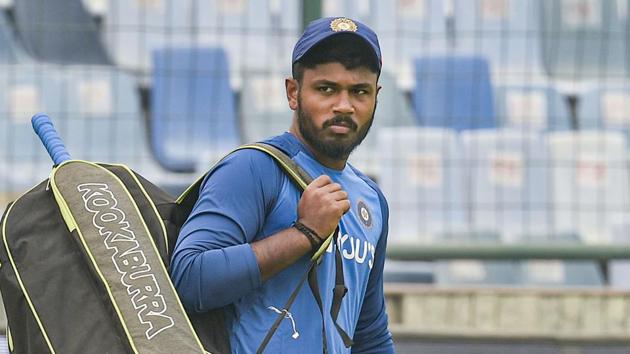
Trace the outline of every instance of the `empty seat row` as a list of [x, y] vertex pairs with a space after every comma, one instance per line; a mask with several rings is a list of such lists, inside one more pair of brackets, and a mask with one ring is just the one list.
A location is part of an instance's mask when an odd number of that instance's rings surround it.
[[[118, 123], [136, 122], [141, 132], [142, 118], [147, 113], [150, 140], [153, 153], [163, 167], [174, 172], [204, 171], [214, 159], [244, 142], [256, 141], [282, 132], [289, 127], [292, 113], [287, 107], [282, 74], [249, 73], [242, 88], [239, 102], [230, 82], [230, 67], [226, 52], [220, 47], [175, 47], [154, 50], [149, 103], [142, 111], [137, 81], [130, 75], [108, 66], [66, 66], [17, 64], [2, 67], [0, 75], [7, 83], [6, 96], [16, 97], [5, 105], [10, 115], [24, 118], [39, 109], [52, 114], [74, 115], [80, 128], [82, 120], [97, 115], [110, 117], [114, 112]], [[381, 91], [375, 117], [374, 130], [391, 126], [417, 126], [450, 128], [460, 130], [506, 127], [532, 132], [543, 131], [570, 130], [572, 125], [565, 99], [550, 85], [512, 85], [492, 86], [488, 78], [488, 67], [482, 59], [472, 57], [418, 58], [418, 85], [412, 94], [412, 105], [391, 74], [383, 71], [380, 79]], [[579, 99], [578, 124], [583, 129], [603, 128], [629, 131], [624, 108], [625, 101], [630, 92], [625, 86], [614, 86], [588, 92]], [[379, 165], [374, 157], [378, 147], [375, 134], [371, 134], [353, 156], [355, 163], [371, 175], [378, 176]], [[41, 89], [61, 80], [65, 86], [76, 89], [77, 93], [60, 97], [62, 89]], [[43, 86], [35, 90], [33, 85], [23, 85], [21, 79]], [[76, 102], [64, 98], [83, 95], [83, 99]], [[49, 103], [38, 106], [39, 99]], [[108, 75], [113, 77], [107, 80], [99, 79]]]
[[301, 30], [299, 2], [287, 0], [225, 1], [216, 0], [208, 1], [188, 0], [138, 1], [60, 0], [22, 0], [12, 2], [11, 10], [21, 46], [36, 60], [49, 63], [66, 64], [112, 64], [143, 76], [151, 75], [152, 50], [167, 46], [223, 46], [227, 51], [233, 70], [232, 77], [236, 80], [241, 70], [262, 70], [288, 63], [293, 45]]
[[[442, 286], [480, 285], [489, 286], [524, 286], [547, 287], [600, 287], [605, 284], [604, 277], [597, 264], [592, 261], [531, 260], [527, 261], [492, 261], [457, 260], [453, 261], [438, 261], [434, 267], [434, 280], [437, 285]], [[610, 283], [613, 287], [623, 286], [623, 284]]]
[[503, 242], [553, 241], [559, 239], [573, 239], [589, 243], [625, 242], [624, 232], [630, 220], [630, 197], [626, 139], [623, 133], [615, 131], [551, 132], [544, 135], [508, 129], [466, 131], [459, 134], [452, 130], [437, 128], [382, 128], [378, 133], [380, 153], [377, 157], [380, 165], [379, 183], [389, 199], [391, 214], [390, 230], [392, 242], [437, 242], [454, 237], [471, 240], [497, 237]]
[[451, 128], [458, 130], [509, 127], [537, 131], [571, 129], [572, 125], [568, 104], [560, 92], [549, 84], [523, 82], [519, 84], [494, 84], [487, 59], [479, 56], [451, 55], [447, 56], [427, 56], [414, 59], [416, 84], [411, 94], [416, 119], [419, 125]]
[[[432, 284], [439, 287], [460, 286], [523, 287], [527, 286], [542, 287], [601, 287], [605, 285], [609, 285], [615, 288], [628, 288], [630, 284], [627, 280], [612, 276], [607, 283], [601, 270], [595, 262], [591, 261], [532, 260], [520, 261], [515, 260], [499, 261], [459, 260], [446, 260], [430, 262], [396, 261], [388, 259], [385, 264], [384, 275], [384, 281], [392, 283], [411, 283]], [[610, 273], [614, 273], [618, 270], [622, 270], [618, 261], [610, 265]]]
[[44, 112], [50, 115], [74, 158], [95, 161], [127, 164], [154, 182], [167, 186], [172, 184], [185, 183], [195, 177], [171, 173], [156, 163], [150, 150], [149, 139], [140, 104], [139, 91], [134, 77], [106, 66], [80, 66], [64, 67], [39, 65], [35, 66], [12, 66], [9, 72], [2, 69], [0, 74], [0, 189], [4, 192], [23, 192], [48, 176], [52, 163], [31, 127], [30, 118], [35, 112]]
[[494, 82], [487, 62], [483, 57], [458, 55], [456, 56], [430, 56], [418, 58], [414, 60], [416, 84], [411, 93], [413, 108], [417, 123], [422, 126], [444, 127], [458, 130], [509, 127], [534, 131], [554, 131], [574, 129], [611, 129], [630, 132], [630, 116], [626, 107], [630, 97], [630, 85], [626, 83], [610, 83], [606, 81], [588, 86], [576, 95], [575, 117], [571, 116], [569, 100], [553, 85], [549, 84], [524, 82], [519, 84]]
[[356, 0], [324, 0], [323, 13], [330, 16], [345, 14], [355, 17], [374, 27], [380, 35], [385, 58], [390, 58], [395, 62], [394, 66], [402, 78], [413, 78], [411, 64], [414, 58], [429, 55], [482, 55], [491, 62], [491, 67], [501, 74], [506, 81], [527, 80], [545, 75], [558, 79], [579, 80], [605, 77], [611, 79], [630, 74], [630, 59], [626, 40], [630, 32], [628, 24], [628, 5], [627, 1], [557, 0], [537, 0], [521, 1], [499, 0], [403, 0], [396, 1]]
[[[224, 50], [219, 47], [171, 47], [154, 50], [149, 111], [152, 141], [157, 157], [168, 168], [174, 171], [182, 171], [162, 149], [180, 149], [178, 153], [188, 166], [195, 163], [184, 155], [199, 156], [199, 148], [193, 148], [196, 144], [219, 145], [222, 150], [230, 149], [242, 142], [257, 140], [284, 131], [290, 124], [290, 113], [284, 100], [283, 73], [249, 73], [241, 91], [241, 101], [237, 102], [230, 80], [230, 63]], [[454, 56], [450, 57], [429, 57], [416, 59], [418, 84], [412, 93], [411, 105], [391, 73], [383, 72], [380, 83], [384, 88], [381, 92], [374, 127], [415, 125], [453, 128], [457, 130], [508, 127], [535, 131], [544, 130], [567, 130], [572, 128], [568, 107], [562, 95], [550, 85], [491, 85], [487, 63], [479, 57]], [[611, 86], [586, 92], [578, 101], [578, 127], [587, 129], [598, 128], [627, 130], [624, 106], [630, 86]], [[31, 72], [34, 81], [39, 72], [43, 83], [50, 76], [60, 75], [64, 72], [80, 71], [88, 78], [93, 71], [97, 77], [99, 72], [120, 72], [119, 77], [125, 77], [127, 87], [133, 91], [137, 83], [130, 76], [108, 66], [70, 66], [63, 69], [39, 64], [15, 64], [19, 72]], [[51, 90], [45, 96], [48, 101], [59, 102], [54, 96], [60, 91]], [[134, 105], [139, 106], [140, 98], [136, 92], [132, 95], [122, 95], [129, 100], [135, 100]], [[11, 78], [12, 66], [4, 66], [0, 75]], [[81, 107], [67, 106], [66, 112], [81, 114]], [[365, 146], [375, 145], [374, 138], [369, 137]], [[106, 97], [97, 95], [94, 101], [103, 101]], [[67, 80], [73, 80], [77, 75], [69, 75]], [[106, 101], [100, 105], [108, 110]], [[21, 109], [29, 105], [26, 99]], [[76, 85], [85, 85], [78, 79]], [[132, 113], [141, 114], [139, 108]], [[20, 87], [10, 90], [18, 92]]]
[[[630, 198], [626, 139], [623, 133], [616, 131], [554, 132], [543, 135], [524, 131], [491, 129], [460, 132], [439, 128], [383, 128], [378, 134], [381, 149], [378, 160], [381, 165], [380, 186], [388, 197], [390, 208], [390, 243], [420, 243], [425, 242], [465, 244], [474, 243], [560, 244], [628, 242], [627, 233], [630, 217]], [[437, 261], [429, 274], [437, 285], [582, 286], [602, 286], [605, 282], [601, 269], [592, 261], [463, 261]], [[628, 265], [623, 262], [610, 262], [610, 285], [620, 288], [630, 287], [627, 275]]]
[[[347, 16], [358, 19], [373, 27], [379, 34], [385, 59], [403, 81], [413, 80], [412, 60], [417, 57], [438, 54], [479, 55], [487, 58], [506, 81], [529, 79], [546, 75], [555, 78], [573, 80], [604, 77], [613, 79], [630, 74], [630, 60], [626, 38], [630, 32], [627, 13], [628, 5], [626, 1], [558, 0], [549, 1], [471, 0], [407, 0], [387, 1], [365, 0], [325, 0], [322, 5], [322, 15], [327, 16]], [[152, 50], [164, 46], [221, 45], [227, 48], [229, 59], [233, 64], [234, 79], [240, 79], [240, 71], [286, 67], [293, 43], [301, 31], [300, 2], [287, 0], [227, 1], [217, 0], [151, 1], [49, 0], [10, 1], [21, 43], [32, 56], [44, 62], [90, 64], [112, 64], [144, 74], [150, 73]]]

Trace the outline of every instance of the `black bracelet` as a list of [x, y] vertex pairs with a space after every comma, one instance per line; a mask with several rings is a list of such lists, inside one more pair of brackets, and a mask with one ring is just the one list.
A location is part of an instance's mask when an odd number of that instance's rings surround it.
[[324, 241], [318, 236], [316, 232], [298, 221], [296, 221], [291, 225], [299, 231], [304, 235], [305, 235], [311, 244], [311, 248], [313, 252], [317, 251]]

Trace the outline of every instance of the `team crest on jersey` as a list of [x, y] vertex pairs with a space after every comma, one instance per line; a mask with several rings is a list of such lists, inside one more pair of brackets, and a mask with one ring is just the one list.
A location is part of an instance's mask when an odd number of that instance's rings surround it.
[[357, 211], [359, 218], [364, 225], [365, 227], [370, 228], [372, 227], [372, 217], [371, 212], [366, 203], [361, 200], [361, 201], [358, 202], [357, 207]]

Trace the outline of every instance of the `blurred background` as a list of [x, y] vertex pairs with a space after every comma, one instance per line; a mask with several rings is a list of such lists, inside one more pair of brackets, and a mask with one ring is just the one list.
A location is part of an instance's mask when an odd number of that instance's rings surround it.
[[[389, 199], [390, 226], [385, 288], [391, 328], [400, 353], [629, 353], [630, 349], [630, 182], [627, 150], [630, 130], [630, 0], [0, 0], [0, 208], [48, 176], [52, 163], [30, 128], [30, 116], [41, 111], [51, 116], [74, 158], [126, 164], [176, 196], [231, 148], [286, 131], [291, 118], [284, 91], [284, 78], [290, 76], [291, 49], [308, 21], [323, 16], [346, 16], [370, 25], [379, 35], [383, 56], [382, 88], [372, 132], [349, 161], [375, 179]], [[353, 245], [346, 244], [343, 252], [360, 257]]]

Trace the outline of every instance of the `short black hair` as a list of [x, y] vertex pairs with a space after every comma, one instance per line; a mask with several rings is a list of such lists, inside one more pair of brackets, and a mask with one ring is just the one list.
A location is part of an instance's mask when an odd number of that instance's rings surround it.
[[349, 70], [361, 67], [365, 67], [376, 74], [380, 74], [380, 64], [370, 45], [366, 42], [357, 38], [355, 34], [343, 33], [331, 37], [323, 41], [312, 48], [299, 60], [293, 64], [292, 71], [293, 78], [300, 82], [302, 81], [303, 75], [305, 69], [311, 69], [320, 64], [333, 63], [339, 63]]

